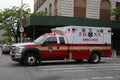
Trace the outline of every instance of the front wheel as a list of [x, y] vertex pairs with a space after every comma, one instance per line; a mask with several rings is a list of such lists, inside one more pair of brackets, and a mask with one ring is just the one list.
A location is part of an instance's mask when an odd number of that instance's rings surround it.
[[29, 53], [31, 54], [27, 54], [24, 59], [24, 64], [29, 66], [33, 66], [37, 64], [37, 56], [35, 54]]
[[97, 63], [100, 62], [101, 56], [97, 53], [93, 53], [95, 54], [92, 54], [90, 59], [88, 61], [93, 63]]

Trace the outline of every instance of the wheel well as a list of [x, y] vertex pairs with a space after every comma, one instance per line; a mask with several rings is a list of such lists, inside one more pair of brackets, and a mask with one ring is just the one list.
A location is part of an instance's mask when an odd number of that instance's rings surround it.
[[27, 48], [22, 54], [22, 61], [26, 55], [31, 53], [36, 55], [37, 59], [40, 60], [41, 58], [40, 50], [36, 48]]
[[96, 50], [91, 52], [91, 57], [93, 54], [97, 54], [101, 56], [101, 51], [98, 51]]
[[[101, 59], [101, 52], [99, 51], [92, 51], [90, 57], [90, 59], [88, 59], [89, 62], [94, 63], [98, 63]], [[96, 57], [97, 54], [97, 59]], [[98, 57], [99, 57], [99, 58], [98, 59]], [[97, 61], [96, 62], [96, 60], [97, 60]]]

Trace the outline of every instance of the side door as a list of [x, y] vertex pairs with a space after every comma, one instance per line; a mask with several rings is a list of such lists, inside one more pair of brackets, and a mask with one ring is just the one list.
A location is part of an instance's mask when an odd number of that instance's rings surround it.
[[45, 59], [55, 59], [56, 57], [57, 50], [57, 46], [58, 40], [57, 42], [57, 37], [53, 36], [49, 37], [44, 41], [44, 42], [42, 46], [42, 48], [43, 48], [41, 52], [42, 52], [42, 58]]
[[64, 42], [66, 42], [65, 39], [65, 37], [60, 36], [59, 38], [58, 36], [58, 41], [59, 41], [57, 45], [57, 49], [58, 53], [57, 51], [56, 55], [58, 59], [63, 59], [68, 58], [68, 45]]

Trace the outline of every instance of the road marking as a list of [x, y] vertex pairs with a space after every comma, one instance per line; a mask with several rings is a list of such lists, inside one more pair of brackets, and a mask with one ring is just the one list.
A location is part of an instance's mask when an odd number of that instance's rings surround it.
[[84, 70], [89, 69], [90, 70], [97, 69], [110, 70], [120, 70], [120, 68], [116, 67], [115, 68], [113, 67], [99, 67], [101, 68], [97, 67], [89, 67], [91, 68], [87, 67], [89, 68], [85, 67], [83, 67], [77, 68], [79, 67], [75, 67], [71, 68], [49, 68], [45, 69], [45, 68], [41, 70], [48, 71], [54, 71], [67, 70]]
[[117, 67], [115, 68], [120, 67], [120, 64], [95, 64], [96, 67], [92, 67], [95, 65], [91, 64], [88, 64], [90, 65], [58, 65], [50, 66], [52, 65], [48, 66], [50, 65], [46, 66], [39, 66], [36, 68], [41, 69], [42, 69], [46, 68], [44, 69], [49, 68], [70, 68], [77, 67], [82, 68], [80, 67], [89, 68], [110, 68], [115, 67], [113, 68]]
[[90, 70], [70, 70], [60, 71], [63, 72], [83, 72], [88, 71], [86, 72], [90, 71], [94, 71], [92, 70], [88, 69]]
[[[54, 65], [50, 66], [52, 65], [44, 66], [39, 66], [38, 68], [41, 70], [46, 72], [47, 70], [48, 72], [51, 71], [49, 72], [54, 74], [59, 73], [70, 73], [71, 72], [73, 74], [77, 72], [89, 72], [96, 71], [97, 72], [102, 71], [106, 71], [104, 70], [109, 71], [120, 71], [120, 64], [119, 64], [113, 63], [115, 64], [89, 64], [85, 65], [87, 64], [84, 64], [80, 65], [82, 64], [78, 65], [79, 64], [75, 65], [71, 64], [73, 65]], [[72, 79], [75, 80], [114, 80], [117, 79], [115, 78], [120, 79], [120, 77], [118, 76], [96, 76], [98, 77], [94, 76], [92, 77], [88, 77], [77, 79]], [[61, 80], [67, 80], [65, 79], [58, 79]]]
[[78, 69], [76, 70], [81, 69], [86, 69], [86, 67], [81, 67], [79, 68], [53, 68], [41, 69], [44, 70], [52, 70], [50, 71], [55, 70], [74, 70]]
[[61, 79], [56, 79], [59, 80], [108, 80], [112, 79], [113, 80], [115, 78], [111, 76], [107, 76], [105, 77], [97, 77], [85, 78], [81, 78], [69, 79], [63, 79], [65, 78]]
[[[72, 67], [65, 66], [63, 67], [64, 66], [60, 67], [62, 66], [57, 67], [59, 66], [55, 67], [57, 66], [51, 67], [50, 67], [45, 68], [47, 67], [43, 68], [45, 67], [40, 68], [39, 66], [40, 70], [44, 71], [48, 71], [49, 72], [50, 71], [52, 73], [65, 73], [74, 72], [72, 73], [77, 72], [84, 72], [97, 71], [106, 71], [104, 70], [109, 71], [113, 70], [112, 71], [114, 70], [115, 71], [120, 71], [120, 66], [115, 66], [111, 65], [113, 66], [103, 66], [89, 67], [82, 67], [84, 66], [80, 67], [81, 66], [74, 67], [76, 66]], [[105, 77], [108, 78], [110, 77]]]
[[[54, 70], [46, 69], [42, 69], [42, 71], [50, 71], [52, 73], [63, 73], [67, 72], [65, 73], [72, 72], [85, 72], [96, 71], [93, 69], [89, 69], [83, 70], [85, 69], [81, 70], [83, 69], [79, 70], [81, 69], [75, 69], [77, 70], [73, 69], [69, 70], [70, 69], [64, 70], [66, 69], [56, 70], [58, 69]], [[108, 70], [110, 71], [111, 70], [119, 71], [116, 69], [107, 69]], [[105, 71], [106, 69], [101, 69], [103, 70], [95, 70], [98, 71]]]
[[83, 78], [85, 79], [56, 79], [59, 80], [91, 80], [87, 78]]
[[90, 79], [95, 80], [101, 80], [110, 79], [114, 79], [114, 77], [110, 76], [106, 76], [108, 77], [93, 77]]
[[[82, 64], [78, 65], [80, 64], [65, 65], [51, 65], [45, 66], [47, 65], [43, 66], [45, 65], [36, 67], [44, 72], [45, 70], [45, 72], [49, 72], [54, 74], [61, 73], [70, 73], [71, 72], [73, 74], [77, 72], [82, 72], [80, 73], [85, 72], [89, 72], [96, 71], [96, 72], [103, 71], [120, 71], [120, 64], [115, 63], [113, 64]], [[86, 77], [78, 79], [74, 78], [76, 79], [70, 79], [73, 80], [111, 80], [120, 79], [120, 77], [118, 76], [114, 76], [111, 75], [107, 76], [96, 76], [98, 77], [94, 76], [90, 77]], [[61, 80], [67, 80], [65, 79], [58, 79]]]
[[79, 66], [72, 66], [74, 67], [70, 66], [69, 67], [67, 66], [50, 66], [38, 67], [39, 68], [43, 70], [69, 70], [82, 69], [106, 69], [104, 68], [108, 69], [112, 68], [113, 70], [113, 68], [117, 70], [120, 70], [120, 66], [119, 65], [115, 66], [117, 65], [114, 66], [114, 65], [110, 66], [102, 66], [90, 67], [86, 66], [88, 67], [85, 67], [81, 66], [83, 67]]

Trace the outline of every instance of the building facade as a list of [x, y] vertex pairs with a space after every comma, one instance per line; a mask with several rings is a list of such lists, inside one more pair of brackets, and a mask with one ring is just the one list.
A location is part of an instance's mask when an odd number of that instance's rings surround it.
[[119, 6], [120, 6], [120, 0], [34, 0], [34, 11], [37, 12], [47, 12], [47, 15], [50, 16], [67, 16], [72, 17], [87, 18], [97, 19], [112, 20], [116, 20], [119, 18], [115, 16], [111, 16], [110, 13], [113, 9]]

